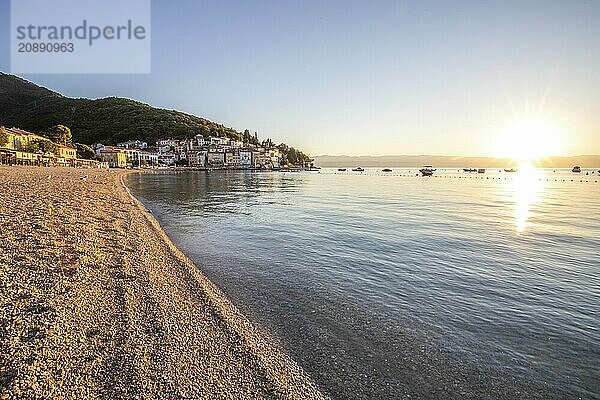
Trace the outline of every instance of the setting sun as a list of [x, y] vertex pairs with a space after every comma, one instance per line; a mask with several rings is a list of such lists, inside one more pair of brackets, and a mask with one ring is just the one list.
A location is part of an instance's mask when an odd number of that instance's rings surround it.
[[514, 121], [499, 128], [495, 135], [493, 148], [495, 155], [502, 157], [508, 157], [524, 162], [561, 153], [562, 141], [562, 132], [558, 124], [542, 119], [532, 118]]

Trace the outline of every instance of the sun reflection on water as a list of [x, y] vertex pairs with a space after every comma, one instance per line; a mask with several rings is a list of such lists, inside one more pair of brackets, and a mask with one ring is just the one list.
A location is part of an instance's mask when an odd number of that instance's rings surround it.
[[510, 184], [511, 185], [512, 199], [514, 203], [515, 223], [515, 229], [518, 234], [522, 233], [527, 229], [528, 222], [533, 215], [532, 208], [540, 199], [543, 189], [541, 177], [541, 172], [529, 164], [525, 164], [520, 166], [518, 170]]

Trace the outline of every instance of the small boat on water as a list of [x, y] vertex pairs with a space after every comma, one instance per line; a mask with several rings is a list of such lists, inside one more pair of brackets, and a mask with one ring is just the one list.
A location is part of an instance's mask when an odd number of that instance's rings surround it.
[[572, 172], [575, 173], [580, 173], [581, 171], [581, 167], [579, 166], [575, 166], [572, 168]]
[[436, 169], [433, 169], [432, 166], [424, 166], [424, 167], [419, 170], [419, 171], [422, 175], [423, 176], [432, 176]]
[[393, 172], [392, 169], [386, 168], [381, 170], [383, 171], [381, 172]]
[[464, 173], [465, 172], [469, 172], [469, 173], [473, 172], [477, 172], [477, 169], [469, 168], [463, 168]]
[[486, 170], [482, 168], [481, 168], [476, 171], [480, 174], [482, 174], [486, 172]]
[[353, 169], [352, 170], [352, 171], [357, 172], [364, 172], [364, 169], [360, 167], [358, 167]]
[[344, 168], [338, 168], [338, 171], [340, 172], [344, 172], [348, 169]]
[[504, 172], [510, 173], [514, 173], [518, 172], [518, 170], [513, 168], [509, 169], [504, 169]]
[[316, 167], [311, 167], [307, 169], [306, 170], [306, 171], [313, 172], [320, 172], [320, 169], [322, 168]]

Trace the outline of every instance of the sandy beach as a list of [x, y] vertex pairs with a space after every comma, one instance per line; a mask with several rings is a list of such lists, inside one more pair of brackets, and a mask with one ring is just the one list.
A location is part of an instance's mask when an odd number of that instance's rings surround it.
[[232, 399], [277, 398], [310, 399], [323, 397], [303, 371], [256, 329], [200, 271], [191, 261], [176, 248], [141, 204], [130, 195], [124, 184], [125, 171], [54, 168], [0, 167], [0, 389], [1, 399], [34, 398], [73, 399], [223, 398]]

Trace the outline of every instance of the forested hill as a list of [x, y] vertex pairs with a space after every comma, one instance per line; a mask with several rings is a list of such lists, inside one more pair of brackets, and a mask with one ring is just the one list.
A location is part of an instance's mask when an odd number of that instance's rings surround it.
[[189, 138], [199, 134], [241, 139], [243, 135], [235, 130], [199, 117], [181, 112], [157, 108], [133, 100], [113, 97], [93, 100], [69, 98], [13, 75], [0, 73], [0, 126], [17, 127], [35, 132], [42, 132], [52, 126], [60, 124], [70, 127], [73, 134], [73, 141], [88, 144], [99, 142], [110, 144], [131, 139], [139, 139], [152, 143], [159, 138]]

